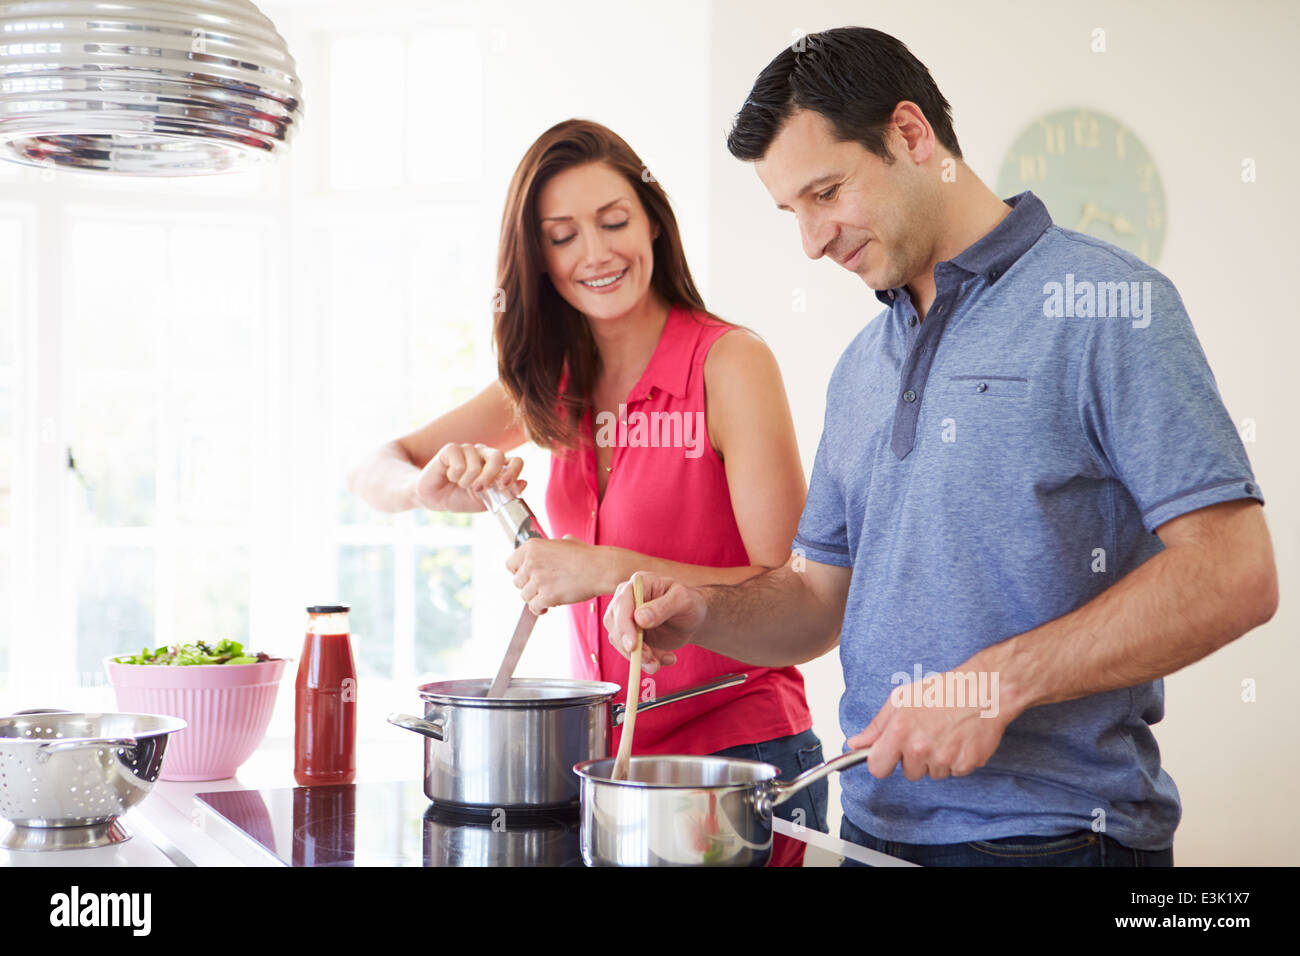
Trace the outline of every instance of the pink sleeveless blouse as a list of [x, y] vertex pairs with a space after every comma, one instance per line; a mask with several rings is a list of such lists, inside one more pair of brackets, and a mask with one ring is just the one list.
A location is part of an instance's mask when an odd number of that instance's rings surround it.
[[[626, 400], [626, 422], [592, 421], [589, 412], [581, 427], [583, 446], [553, 454], [546, 501], [549, 531], [555, 538], [568, 534], [594, 545], [610, 545], [678, 562], [713, 567], [747, 566], [750, 562], [734, 516], [724, 465], [708, 440], [703, 363], [713, 342], [733, 328], [699, 312], [673, 307], [647, 369]], [[749, 675], [744, 684], [680, 701], [637, 715], [635, 751], [639, 754], [705, 754], [802, 732], [812, 727], [801, 674], [795, 667], [769, 668], [746, 665], [703, 648], [687, 646], [678, 653], [678, 662], [642, 679], [640, 700], [653, 699], [736, 671]], [[626, 700], [628, 661], [609, 645], [602, 622], [609, 595], [572, 606], [571, 668], [577, 678], [617, 682], [623, 689], [616, 700]], [[615, 445], [604, 499], [599, 499], [593, 437]], [[618, 749], [619, 729], [614, 730], [611, 753]]]

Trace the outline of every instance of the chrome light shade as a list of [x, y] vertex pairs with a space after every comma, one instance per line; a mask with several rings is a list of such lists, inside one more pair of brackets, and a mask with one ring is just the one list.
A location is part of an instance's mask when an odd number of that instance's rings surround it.
[[266, 160], [286, 150], [301, 119], [300, 83], [292, 56], [271, 22], [247, 0], [7, 0], [0, 2], [0, 158], [29, 165], [137, 176], [190, 176], [232, 171]]

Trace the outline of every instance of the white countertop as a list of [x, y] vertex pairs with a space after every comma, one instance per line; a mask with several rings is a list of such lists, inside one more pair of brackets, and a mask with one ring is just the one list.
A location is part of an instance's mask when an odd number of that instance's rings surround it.
[[[292, 742], [284, 739], [267, 739], [232, 779], [184, 782], [160, 780], [149, 795], [121, 819], [133, 838], [121, 844], [93, 849], [47, 852], [0, 851], [0, 866], [58, 866], [87, 867], [196, 865], [201, 866], [284, 865], [216, 820], [193, 798], [196, 793], [245, 789], [294, 788]], [[357, 781], [387, 781], [417, 779], [422, 772], [423, 751], [421, 739], [404, 735], [390, 740], [367, 740], [358, 750]], [[0, 821], [0, 833], [6, 832], [10, 824]]]
[[[281, 862], [216, 818], [193, 798], [196, 793], [233, 790], [295, 787], [291, 741], [268, 739], [240, 770], [236, 777], [223, 780], [188, 782], [159, 781], [148, 797], [121, 819], [133, 838], [121, 844], [93, 849], [50, 852], [0, 851], [0, 867], [25, 866], [96, 867], [228, 866], [283, 866]], [[357, 782], [403, 781], [421, 778], [423, 763], [422, 740], [403, 736], [388, 740], [367, 740], [358, 749]], [[775, 830], [809, 843], [805, 866], [836, 866], [843, 854], [878, 865], [912, 865], [806, 828], [795, 831], [791, 824], [778, 818]], [[0, 834], [10, 826], [0, 821]]]

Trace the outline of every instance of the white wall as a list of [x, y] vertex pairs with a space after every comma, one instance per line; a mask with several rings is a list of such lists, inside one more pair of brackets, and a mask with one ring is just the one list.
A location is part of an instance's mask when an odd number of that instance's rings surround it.
[[[1169, 234], [1158, 266], [1180, 289], [1233, 420], [1256, 419], [1258, 440], [1246, 446], [1267, 502], [1282, 588], [1282, 606], [1273, 621], [1211, 657], [1166, 680], [1167, 717], [1156, 729], [1166, 767], [1179, 787], [1185, 812], [1174, 845], [1178, 865], [1300, 863], [1300, 828], [1293, 811], [1300, 772], [1294, 680], [1300, 661], [1295, 639], [1300, 613], [1290, 599], [1300, 566], [1300, 509], [1292, 492], [1300, 483], [1293, 362], [1300, 349], [1295, 306], [1283, 286], [1298, 261], [1295, 109], [1297, 14], [1284, 3], [1147, 2], [1135, 10], [1127, 3], [1096, 0], [1066, 10], [1034, 2], [887, 4], [808, 2], [795, 11], [775, 0], [715, 0], [712, 7], [709, 142], [710, 269], [703, 291], [712, 310], [762, 333], [780, 357], [808, 472], [820, 433], [826, 381], [843, 347], [881, 308], [870, 289], [830, 261], [809, 262], [802, 254], [792, 216], [777, 211], [751, 168], [729, 157], [724, 136], [758, 72], [799, 32], [849, 25], [870, 26], [895, 35], [927, 66], [953, 107], [955, 127], [969, 166], [993, 189], [999, 161], [1023, 125], [1044, 111], [1082, 104], [1114, 115], [1141, 136], [1164, 178]], [[805, 667], [818, 732], [831, 753], [842, 743], [835, 709], [844, 684], [834, 655]], [[1108, 53], [1091, 54], [1088, 37], [1095, 26], [1107, 30]], [[1258, 182], [1241, 183], [1240, 161], [1249, 155], [1258, 161]], [[1257, 703], [1241, 702], [1242, 680], [1257, 681]], [[806, 295], [806, 313], [791, 310], [795, 289]]]

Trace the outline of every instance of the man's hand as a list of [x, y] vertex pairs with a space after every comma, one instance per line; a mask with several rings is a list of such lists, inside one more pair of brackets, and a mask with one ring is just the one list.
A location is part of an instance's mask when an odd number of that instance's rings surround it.
[[[997, 704], [996, 695], [990, 705], [977, 701], [967, 706], [950, 706], [954, 701], [945, 699], [944, 688], [954, 686], [951, 673], [947, 682], [942, 674], [895, 688], [886, 703], [864, 730], [847, 741], [851, 749], [873, 748], [867, 763], [870, 773], [881, 780], [890, 775], [901, 760], [904, 776], [913, 782], [927, 775], [936, 780], [967, 775], [991, 759], [1014, 715]], [[958, 669], [956, 677], [975, 673]]]
[[634, 613], [634, 599], [629, 580], [618, 586], [604, 616], [604, 623], [612, 646], [627, 659], [636, 645], [636, 630], [639, 625], [644, 631], [642, 672], [653, 675], [661, 666], [669, 666], [677, 662], [674, 651], [691, 642], [703, 623], [707, 612], [706, 600], [698, 589], [688, 587], [672, 579], [649, 572], [638, 572], [642, 580], [644, 604]]

